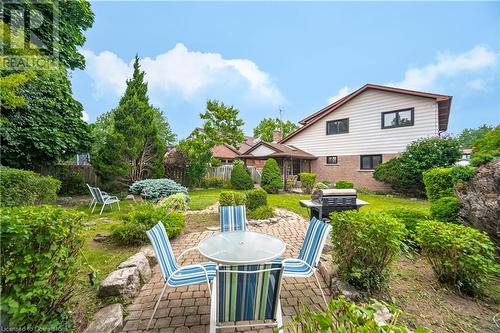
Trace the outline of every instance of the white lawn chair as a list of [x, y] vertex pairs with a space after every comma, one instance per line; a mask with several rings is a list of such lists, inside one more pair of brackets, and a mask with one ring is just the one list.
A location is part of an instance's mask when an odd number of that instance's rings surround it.
[[119, 199], [115, 196], [110, 196], [103, 192], [97, 187], [90, 187], [90, 189], [92, 193], [95, 200], [93, 205], [92, 212], [93, 213], [97, 204], [102, 204], [102, 209], [101, 207], [100, 215], [101, 215], [103, 211], [105, 206], [108, 205], [112, 208], [111, 204], [116, 203], [117, 205], [119, 210], [120, 210]]

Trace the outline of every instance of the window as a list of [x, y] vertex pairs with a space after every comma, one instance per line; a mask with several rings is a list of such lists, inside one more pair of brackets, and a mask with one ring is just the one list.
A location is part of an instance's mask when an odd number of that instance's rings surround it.
[[374, 170], [381, 162], [382, 164], [382, 155], [361, 155], [360, 158], [360, 169], [363, 170]]
[[341, 119], [337, 120], [329, 121], [326, 122], [326, 133], [327, 135], [348, 133], [349, 131], [349, 120], [350, 119], [346, 118], [345, 119]]
[[382, 129], [388, 128], [392, 128], [410, 126], [414, 126], [414, 108], [404, 109], [400, 110], [385, 112], [382, 113]]
[[336, 156], [326, 156], [326, 164], [328, 164], [333, 165], [338, 164], [338, 157]]

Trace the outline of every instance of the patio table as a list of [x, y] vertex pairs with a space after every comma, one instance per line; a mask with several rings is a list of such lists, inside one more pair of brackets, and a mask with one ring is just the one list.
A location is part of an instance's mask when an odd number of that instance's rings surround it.
[[232, 265], [245, 264], [258, 264], [268, 262], [282, 255], [285, 251], [286, 245], [283, 241], [271, 235], [257, 232], [245, 231], [235, 231], [233, 232], [223, 232], [210, 237], [203, 240], [199, 243], [198, 248], [200, 254], [209, 260], [221, 264], [228, 264]]

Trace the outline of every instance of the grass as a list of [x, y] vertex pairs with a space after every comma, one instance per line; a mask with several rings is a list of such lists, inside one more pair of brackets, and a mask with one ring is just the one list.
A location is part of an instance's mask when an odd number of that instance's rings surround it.
[[[359, 194], [359, 198], [369, 203], [369, 205], [363, 207], [362, 210], [375, 212], [392, 209], [403, 208], [407, 208], [421, 210], [428, 212], [430, 206], [428, 202], [424, 200], [420, 200], [410, 199], [389, 195]], [[296, 194], [287, 193], [285, 194], [268, 194], [268, 204], [273, 207], [278, 207], [290, 210], [307, 218], [308, 216], [308, 211], [299, 205], [299, 200], [310, 199], [310, 195]], [[221, 189], [212, 189], [210, 190], [200, 190], [190, 192], [191, 200], [189, 204], [191, 210], [201, 210], [211, 205], [215, 204], [218, 200]]]

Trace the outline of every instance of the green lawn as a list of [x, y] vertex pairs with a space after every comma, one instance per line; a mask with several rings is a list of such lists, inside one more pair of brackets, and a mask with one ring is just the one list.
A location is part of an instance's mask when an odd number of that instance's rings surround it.
[[[362, 208], [363, 211], [378, 211], [401, 208], [408, 208], [428, 211], [429, 207], [429, 203], [424, 200], [420, 200], [410, 199], [388, 195], [358, 194], [359, 198], [370, 204]], [[311, 195], [291, 194], [274, 194], [268, 195], [268, 202], [270, 206], [288, 209], [305, 217], [309, 216], [307, 210], [299, 206], [299, 200], [305, 199], [309, 199]], [[217, 202], [219, 195], [222, 190], [218, 189], [200, 190], [190, 192], [191, 201], [189, 205], [192, 210], [201, 210]]]

